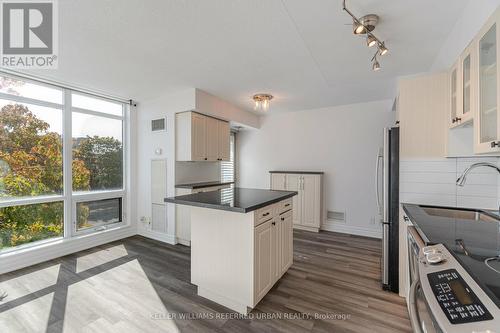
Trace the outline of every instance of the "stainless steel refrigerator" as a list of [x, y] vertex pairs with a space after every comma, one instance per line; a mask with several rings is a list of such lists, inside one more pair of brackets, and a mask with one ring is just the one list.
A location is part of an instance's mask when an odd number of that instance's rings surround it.
[[376, 168], [376, 192], [377, 202], [380, 219], [382, 226], [382, 250], [381, 267], [382, 285], [383, 289], [395, 292], [399, 292], [399, 275], [398, 271], [399, 261], [399, 163], [399, 127], [384, 128], [384, 147], [380, 149], [377, 157]]

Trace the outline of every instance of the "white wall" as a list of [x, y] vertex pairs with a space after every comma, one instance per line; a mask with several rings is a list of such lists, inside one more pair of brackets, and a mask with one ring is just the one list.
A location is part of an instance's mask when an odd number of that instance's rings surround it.
[[380, 236], [380, 227], [378, 223], [371, 223], [378, 220], [375, 196], [375, 160], [379, 149], [383, 144], [383, 128], [393, 124], [395, 115], [391, 110], [392, 100], [374, 102], [286, 113], [262, 117], [260, 130], [245, 130], [240, 132], [237, 139], [238, 159], [237, 182], [239, 187], [260, 188], [269, 188], [270, 184], [268, 171], [275, 169], [286, 170], [313, 170], [325, 172], [326, 210], [346, 211], [346, 223], [341, 225], [329, 224], [324, 226], [334, 230], [374, 236]]
[[[155, 159], [166, 159], [166, 169], [167, 177], [166, 196], [175, 196], [175, 184], [189, 182], [219, 180], [219, 174], [218, 163], [184, 163], [175, 161], [175, 114], [184, 111], [193, 110], [250, 127], [257, 127], [259, 123], [258, 116], [235, 107], [228, 103], [198, 89], [191, 88], [174, 94], [168, 94], [140, 103], [137, 109], [137, 156], [138, 160], [137, 171], [137, 219], [145, 218], [146, 222], [152, 218], [151, 187], [151, 161]], [[158, 229], [167, 232], [155, 232], [148, 223], [138, 222], [137, 229], [139, 234], [159, 240], [175, 244], [175, 205], [167, 203], [165, 225]], [[151, 132], [151, 119], [166, 117], [167, 130], [162, 132]], [[161, 154], [154, 153], [159, 149]]]
[[[167, 163], [167, 196], [175, 196], [175, 113], [188, 110], [193, 110], [195, 106], [194, 90], [190, 89], [175, 94], [162, 96], [150, 101], [146, 101], [139, 104], [137, 122], [138, 120], [138, 164], [137, 181], [138, 185], [137, 202], [137, 213], [138, 219], [145, 217], [150, 219], [152, 215], [151, 192], [151, 159], [166, 159]], [[165, 230], [167, 231], [166, 235], [159, 235], [150, 230], [150, 226], [138, 221], [138, 233], [171, 243], [175, 243], [175, 205], [167, 205], [167, 217]], [[166, 131], [162, 132], [151, 132], [151, 119], [166, 117]], [[162, 153], [158, 155], [154, 153], [157, 149], [161, 149]]]
[[462, 52], [475, 36], [486, 21], [500, 4], [500, 0], [469, 0], [469, 1], [462, 14], [458, 19], [447, 39], [443, 44], [437, 55], [431, 68], [431, 71], [444, 70], [450, 68]]

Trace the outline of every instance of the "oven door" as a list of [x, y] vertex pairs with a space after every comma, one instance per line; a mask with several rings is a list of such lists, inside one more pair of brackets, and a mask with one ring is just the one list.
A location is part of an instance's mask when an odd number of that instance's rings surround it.
[[409, 269], [410, 287], [413, 283], [413, 282], [419, 279], [419, 274], [418, 270], [420, 250], [425, 246], [425, 244], [418, 233], [415, 227], [409, 225], [407, 228], [408, 252], [408, 263]]
[[443, 333], [436, 322], [429, 307], [423, 291], [420, 285], [420, 282], [417, 278], [412, 284], [410, 292], [409, 303], [409, 310], [411, 325], [414, 333]]

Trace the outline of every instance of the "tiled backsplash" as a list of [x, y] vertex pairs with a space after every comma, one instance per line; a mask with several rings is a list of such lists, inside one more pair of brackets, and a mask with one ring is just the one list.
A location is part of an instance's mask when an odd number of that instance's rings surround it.
[[410, 203], [450, 206], [492, 209], [498, 210], [500, 199], [500, 175], [494, 169], [482, 167], [474, 170], [468, 175], [465, 187], [458, 187], [455, 182], [465, 169], [472, 164], [478, 162], [490, 162], [500, 166], [500, 158], [492, 157], [482, 158], [453, 158], [429, 160], [400, 160], [400, 201]]

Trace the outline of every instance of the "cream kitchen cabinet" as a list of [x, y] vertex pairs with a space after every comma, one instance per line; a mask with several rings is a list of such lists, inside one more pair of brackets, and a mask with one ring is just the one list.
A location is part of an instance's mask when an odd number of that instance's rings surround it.
[[230, 128], [228, 122], [200, 114], [196, 112], [189, 111], [176, 114], [176, 161], [228, 161], [230, 157], [229, 155], [230, 147]]
[[230, 127], [228, 122], [222, 121], [218, 121], [218, 131], [217, 129], [218, 136], [217, 140], [218, 148], [218, 154], [217, 158], [221, 161], [230, 161]]
[[[274, 284], [286, 272], [293, 262], [293, 236], [292, 213], [292, 204], [291, 199], [289, 199], [269, 207], [270, 211], [262, 210], [263, 214], [272, 213], [266, 216], [270, 218], [256, 226], [254, 230], [255, 252], [255, 296], [254, 300], [257, 302], [264, 297]], [[257, 219], [259, 219], [259, 213], [257, 213]]]
[[500, 20], [500, 12], [498, 9], [480, 31], [477, 38], [478, 70], [478, 109], [476, 114], [477, 120], [474, 124], [474, 152], [478, 154], [489, 153], [496, 153], [500, 152], [500, 117], [498, 112], [498, 108], [500, 104], [500, 96], [498, 88], [500, 72], [498, 66], [500, 54], [499, 50], [500, 38], [499, 28]]
[[294, 228], [318, 232], [321, 226], [321, 223], [324, 218], [323, 206], [323, 173], [319, 172], [301, 172], [271, 171], [271, 190], [282, 190], [297, 191], [298, 195], [293, 197], [293, 204], [294, 208], [292, 218]]
[[450, 128], [459, 127], [469, 123], [473, 120], [473, 116], [475, 112], [476, 106], [475, 101], [477, 81], [477, 76], [476, 43], [472, 42], [463, 52], [457, 62], [452, 68], [450, 72], [449, 87], [450, 85]]
[[[188, 246], [192, 245], [191, 244], [191, 210], [190, 206], [178, 205], [177, 204], [175, 213], [176, 217], [176, 235], [177, 243]], [[231, 184], [225, 184], [223, 185], [217, 185], [198, 188], [189, 188], [189, 186], [183, 187], [178, 187], [184, 185], [176, 185], [176, 195], [185, 195], [202, 192], [215, 191], [231, 187]]]
[[450, 109], [449, 124], [450, 128], [454, 128], [459, 124], [458, 119], [458, 112], [459, 96], [458, 92], [459, 88], [459, 66], [458, 61], [451, 69], [449, 75], [450, 99]]
[[[212, 300], [242, 314], [248, 314], [259, 302], [283, 275], [293, 263], [293, 230], [291, 219], [293, 209], [292, 198], [296, 194], [287, 192], [279, 193], [275, 191], [234, 188], [233, 196], [247, 197], [248, 193], [259, 197], [252, 202], [260, 207], [247, 212], [241, 211], [245, 204], [244, 199], [234, 203], [232, 207], [221, 205], [216, 197], [210, 207], [191, 207], [192, 246], [191, 251], [191, 283], [196, 286], [198, 295]], [[264, 197], [273, 198], [268, 203]], [[193, 203], [200, 202], [194, 197]], [[187, 199], [183, 204], [189, 204]], [[260, 204], [255, 201], [263, 200]], [[177, 198], [171, 198], [172, 202]]]

